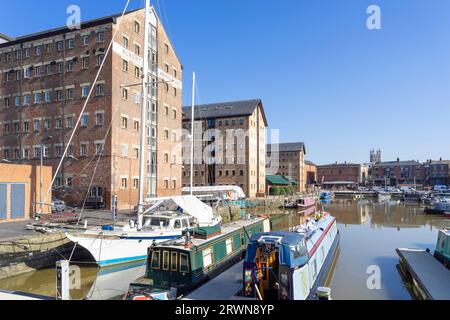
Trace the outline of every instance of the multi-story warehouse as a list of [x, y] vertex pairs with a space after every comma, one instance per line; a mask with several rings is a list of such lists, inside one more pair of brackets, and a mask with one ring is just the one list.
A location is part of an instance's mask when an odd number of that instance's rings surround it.
[[[297, 181], [298, 185], [298, 192], [305, 192], [307, 187], [305, 177], [305, 158], [306, 150], [305, 145], [302, 141], [297, 143], [281, 143], [277, 145], [267, 145], [267, 165], [269, 165], [269, 160], [274, 158], [274, 152], [278, 150], [278, 170], [275, 175], [281, 175]], [[273, 165], [273, 161], [272, 163], [270, 165]]]
[[[149, 37], [149, 79], [146, 132], [147, 144], [145, 150], [139, 149], [142, 80], [144, 76], [142, 70], [144, 53], [145, 9], [139, 9], [122, 15], [115, 15], [82, 23], [80, 30], [71, 30], [65, 27], [20, 37], [0, 44], [0, 158], [19, 163], [36, 164], [43, 149], [44, 164], [53, 166], [55, 172], [70, 138], [74, 134], [65, 159], [55, 181], [53, 193], [63, 198], [70, 204], [78, 205], [83, 203], [93, 176], [90, 197], [103, 200], [108, 208], [111, 204], [112, 196], [117, 195], [120, 210], [137, 206], [139, 181], [139, 158], [142, 151], [148, 164], [146, 168], [145, 193], [147, 197], [181, 194], [181, 148], [176, 149], [176, 141], [181, 138], [181, 124], [182, 66], [164, 29], [153, 9], [149, 13], [150, 28]], [[77, 121], [86, 102], [86, 108], [77, 127]], [[96, 82], [93, 83], [103, 61], [103, 67]], [[113, 44], [108, 53], [108, 47], [115, 33]], [[92, 87], [94, 93], [86, 101]]]
[[[265, 177], [266, 129], [268, 125], [261, 100], [254, 100], [219, 103], [195, 106], [194, 111], [194, 163], [193, 182], [194, 186], [209, 186], [232, 185], [241, 186], [248, 198], [254, 198], [265, 195]], [[191, 141], [190, 136], [192, 107], [183, 107], [183, 127], [185, 134], [183, 134], [183, 159], [185, 165], [183, 175], [183, 186], [190, 186]]]

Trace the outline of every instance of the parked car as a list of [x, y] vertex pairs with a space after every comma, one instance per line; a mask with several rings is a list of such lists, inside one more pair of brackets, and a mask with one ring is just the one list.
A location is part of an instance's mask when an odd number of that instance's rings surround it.
[[368, 191], [368, 188], [364, 187], [358, 187], [358, 191]]
[[52, 212], [60, 213], [64, 211], [66, 208], [65, 202], [61, 200], [55, 199], [53, 199], [52, 202]]
[[400, 190], [394, 187], [386, 187], [385, 190], [386, 192], [395, 193], [400, 192]]
[[417, 192], [414, 188], [408, 187], [401, 187], [400, 190], [401, 192], [406, 193], [413, 193]]
[[449, 187], [445, 185], [435, 185], [433, 189], [434, 191], [441, 192], [445, 192], [449, 191]]

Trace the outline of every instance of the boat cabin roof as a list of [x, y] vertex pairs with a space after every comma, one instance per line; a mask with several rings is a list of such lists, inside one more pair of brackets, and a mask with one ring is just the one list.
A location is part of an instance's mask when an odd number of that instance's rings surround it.
[[259, 242], [263, 240], [266, 242], [278, 242], [283, 245], [291, 246], [301, 244], [305, 237], [303, 234], [295, 232], [281, 231], [275, 231], [259, 234], [253, 235], [251, 239], [251, 243]]
[[160, 211], [160, 212], [153, 214], [148, 214], [144, 215], [144, 218], [156, 218], [163, 219], [182, 218], [188, 218], [192, 217], [186, 214], [180, 214], [179, 212], [173, 211]]
[[215, 240], [221, 237], [225, 237], [226, 235], [237, 231], [241, 229], [252, 225], [258, 222], [265, 220], [265, 218], [256, 217], [251, 219], [243, 220], [239, 220], [229, 223], [223, 224], [221, 227], [221, 233], [215, 236], [208, 239], [204, 239], [191, 237], [191, 241], [193, 246], [192, 248], [185, 248], [185, 237], [180, 237], [179, 239], [158, 244], [157, 246], [153, 247], [153, 250], [164, 249], [175, 249], [180, 250], [191, 251], [193, 247], [198, 247], [202, 245]]

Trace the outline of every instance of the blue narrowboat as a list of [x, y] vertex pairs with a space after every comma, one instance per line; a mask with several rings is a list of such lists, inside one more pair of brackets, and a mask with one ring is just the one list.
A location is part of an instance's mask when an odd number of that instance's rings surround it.
[[324, 285], [331, 269], [339, 248], [339, 232], [337, 226], [336, 219], [327, 213], [318, 214], [307, 223], [287, 231], [271, 232], [253, 235], [247, 249], [246, 257], [244, 261], [243, 280], [243, 297], [261, 300], [298, 300], [315, 299], [318, 288]]

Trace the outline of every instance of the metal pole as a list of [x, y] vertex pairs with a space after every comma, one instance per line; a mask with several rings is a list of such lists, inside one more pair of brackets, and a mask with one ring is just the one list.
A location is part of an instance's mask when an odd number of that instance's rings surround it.
[[194, 159], [194, 119], [195, 111], [194, 113], [195, 105], [195, 87], [196, 77], [195, 72], [193, 72], [193, 77], [192, 94], [192, 98], [191, 119], [191, 157], [190, 162], [191, 160], [190, 167], [190, 195], [193, 195], [193, 179]]
[[144, 47], [143, 72], [142, 91], [142, 100], [140, 126], [140, 148], [139, 171], [139, 187], [138, 210], [138, 230], [141, 230], [143, 226], [144, 196], [144, 184], [145, 162], [145, 142], [146, 120], [146, 112], [148, 89], [148, 58], [149, 46], [150, 24], [149, 16], [150, 6], [150, 0], [146, 0], [145, 7], [145, 18]]
[[42, 141], [41, 140], [40, 153], [40, 211], [42, 214], [43, 210], [43, 201], [42, 197], [43, 179], [42, 175], [43, 163], [43, 153], [44, 149], [42, 145]]

